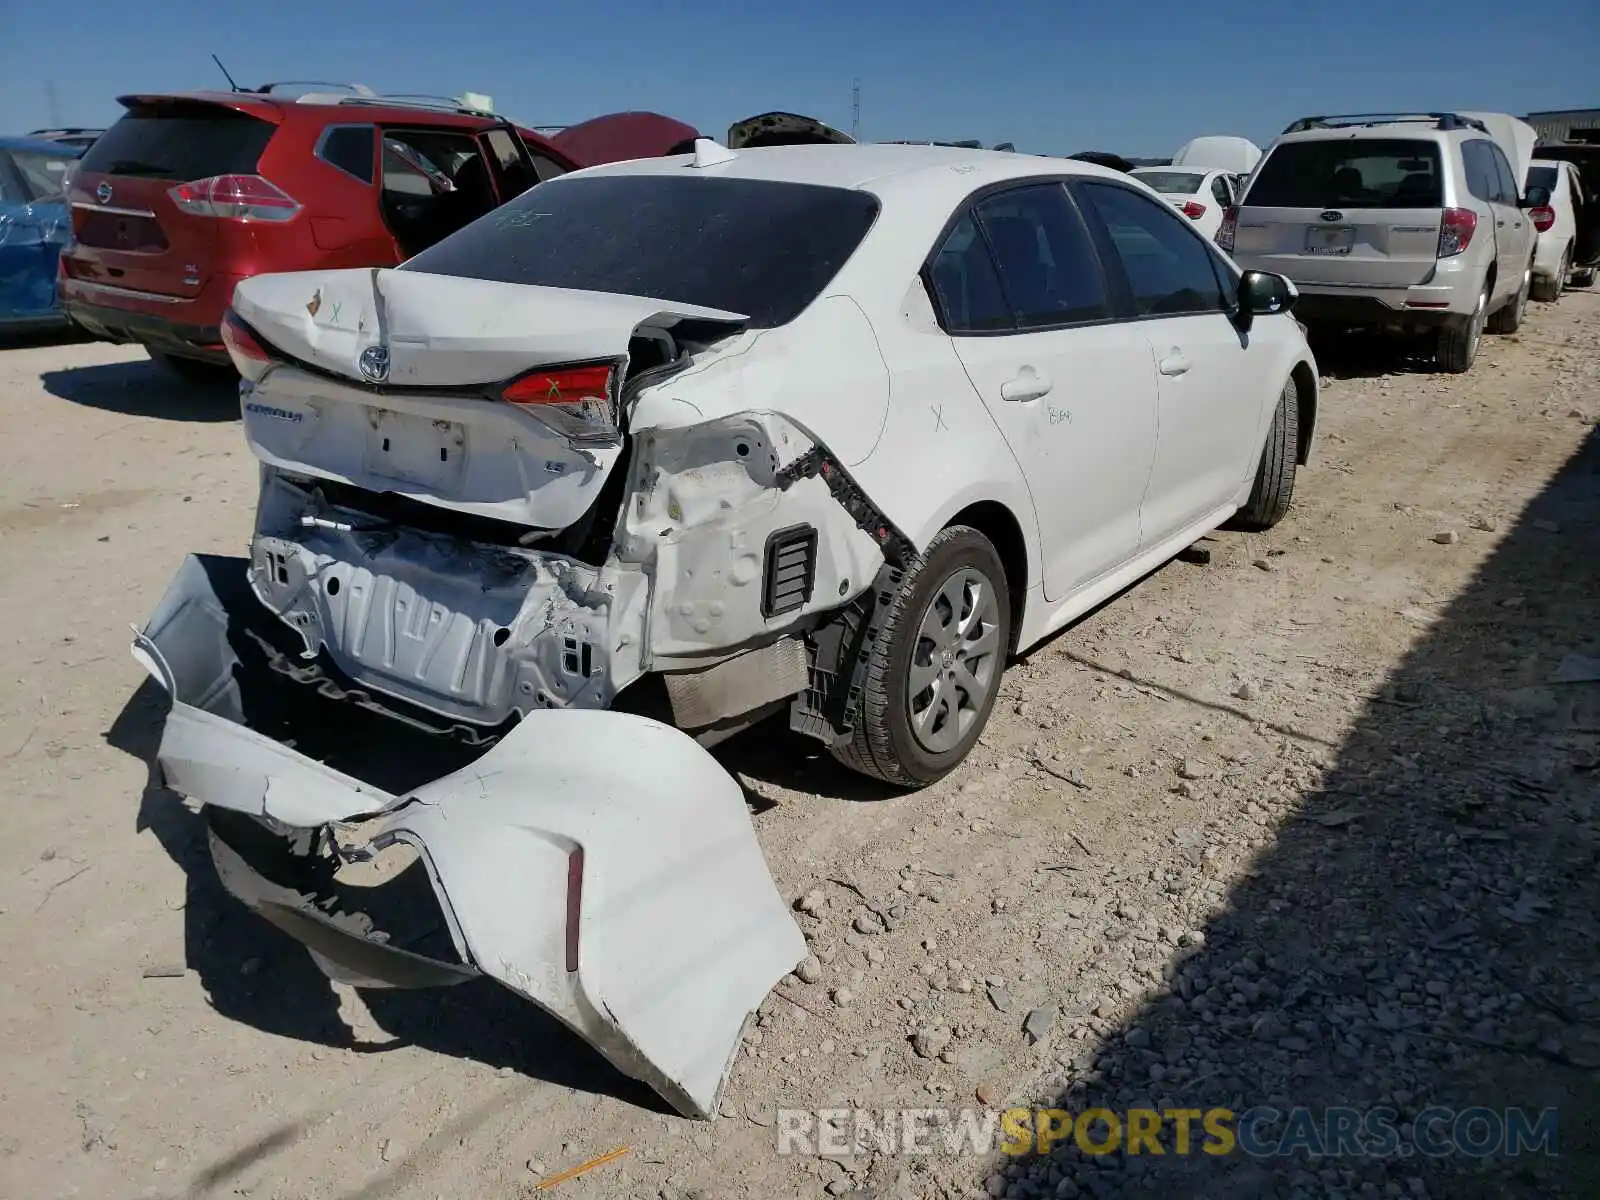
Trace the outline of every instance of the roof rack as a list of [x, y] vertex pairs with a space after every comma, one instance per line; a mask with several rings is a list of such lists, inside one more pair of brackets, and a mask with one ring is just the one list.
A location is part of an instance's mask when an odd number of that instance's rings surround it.
[[369, 97], [377, 94], [363, 84], [316, 80], [286, 80], [267, 83], [254, 90], [259, 94], [273, 94], [276, 90], [297, 87], [343, 89], [356, 96]]
[[496, 116], [492, 110], [465, 105], [459, 99], [412, 94], [381, 94], [346, 96], [309, 94], [299, 98], [299, 103], [314, 103], [335, 104], [343, 106], [388, 106], [478, 116]]
[[1488, 133], [1482, 121], [1452, 112], [1408, 113], [1402, 112], [1310, 116], [1297, 120], [1284, 129], [1284, 135], [1316, 129], [1346, 128], [1384, 124], [1431, 122], [1441, 131], [1454, 131], [1470, 127]]
[[94, 127], [53, 127], [34, 130], [27, 136], [37, 137], [85, 134], [93, 133], [97, 134], [104, 133], [105, 129]]

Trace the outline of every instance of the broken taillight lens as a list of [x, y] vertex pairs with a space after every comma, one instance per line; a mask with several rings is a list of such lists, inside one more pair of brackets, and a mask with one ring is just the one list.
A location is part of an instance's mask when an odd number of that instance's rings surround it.
[[1234, 251], [1235, 237], [1239, 210], [1237, 206], [1228, 206], [1224, 212], [1222, 222], [1215, 237], [1216, 244], [1225, 252], [1230, 254]]
[[1541, 233], [1548, 231], [1554, 225], [1556, 218], [1555, 210], [1549, 206], [1540, 206], [1532, 208], [1529, 212], [1529, 216], [1537, 231]]
[[568, 856], [568, 868], [565, 935], [565, 969], [570, 973], [578, 971], [579, 936], [584, 854], [582, 846], [575, 846]]
[[1468, 248], [1476, 228], [1477, 214], [1470, 209], [1448, 208], [1443, 210], [1441, 227], [1436, 257], [1443, 259], [1462, 253]]
[[258, 380], [275, 358], [249, 327], [231, 308], [225, 312], [220, 325], [221, 341], [242, 376], [252, 381]]
[[284, 222], [294, 217], [302, 208], [292, 197], [269, 181], [257, 175], [228, 174], [180, 184], [168, 190], [168, 195], [179, 209], [196, 216], [247, 221]]
[[615, 366], [611, 364], [589, 364], [555, 369], [541, 368], [518, 377], [503, 387], [499, 394], [503, 400], [528, 410], [575, 442], [613, 442], [618, 435], [615, 411]]
[[1196, 220], [1204, 214], [1206, 209], [1205, 205], [1193, 200], [1188, 200], [1180, 207], [1184, 215], [1192, 220]]

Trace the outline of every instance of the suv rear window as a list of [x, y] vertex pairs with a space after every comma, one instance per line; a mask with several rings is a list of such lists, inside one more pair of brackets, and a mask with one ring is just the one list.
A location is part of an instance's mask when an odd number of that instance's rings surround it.
[[219, 175], [255, 173], [260, 156], [277, 129], [274, 124], [220, 105], [197, 103], [134, 106], [86, 151], [80, 163], [83, 172], [173, 180], [187, 182]]
[[1443, 207], [1440, 157], [1437, 143], [1417, 139], [1344, 139], [1283, 143], [1272, 149], [1258, 170], [1244, 202], [1250, 207], [1304, 208], [1381, 208], [1422, 209]]
[[866, 192], [815, 185], [744, 179], [707, 179], [645, 174], [559, 179], [543, 183], [407, 261], [400, 269], [512, 283], [596, 291], [673, 300], [747, 314], [753, 327], [768, 328], [788, 323], [819, 295], [862, 241], [880, 209], [876, 198]]

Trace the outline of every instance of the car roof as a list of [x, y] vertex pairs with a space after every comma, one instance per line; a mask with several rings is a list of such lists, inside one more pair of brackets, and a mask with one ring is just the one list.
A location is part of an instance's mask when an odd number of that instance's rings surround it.
[[818, 144], [760, 147], [735, 151], [731, 160], [696, 169], [691, 155], [632, 160], [598, 166], [570, 174], [561, 179], [591, 178], [606, 175], [675, 175], [690, 169], [714, 178], [734, 178], [826, 186], [869, 191], [880, 196], [906, 188], [933, 185], [935, 192], [948, 192], [952, 202], [987, 184], [1046, 175], [1075, 176], [1105, 180], [1128, 179], [1126, 174], [1085, 161], [988, 150], [937, 146], [868, 143], [860, 144]]
[[117, 101], [127, 107], [138, 103], [190, 102], [220, 105], [277, 122], [296, 120], [316, 123], [349, 122], [355, 112], [361, 114], [356, 121], [418, 122], [476, 128], [503, 120], [491, 114], [475, 113], [394, 101], [385, 104], [383, 97], [351, 97], [352, 103], [341, 103], [334, 100], [305, 100], [291, 93], [273, 94], [247, 91], [197, 90], [191, 91], [138, 93], [119, 96]]
[[0, 150], [13, 151], [27, 151], [64, 157], [78, 157], [82, 152], [82, 148], [51, 140], [33, 137], [0, 135]]

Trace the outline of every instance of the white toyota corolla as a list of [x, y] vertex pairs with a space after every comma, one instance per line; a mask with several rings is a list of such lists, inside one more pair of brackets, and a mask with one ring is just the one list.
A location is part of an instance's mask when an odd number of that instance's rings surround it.
[[[264, 819], [273, 833], [335, 828], [322, 850], [345, 859], [408, 840], [427, 857], [460, 962], [425, 969], [343, 926], [245, 872], [252, 838], [213, 822], [228, 886], [350, 975], [444, 982], [486, 972], [547, 1007], [688, 1113], [709, 1113], [743, 1014], [805, 951], [761, 864], [738, 788], [685, 734], [607, 708], [646, 674], [663, 676], [676, 725], [706, 742], [779, 709], [851, 766], [899, 786], [937, 781], [967, 755], [988, 720], [1008, 655], [1029, 648], [1223, 523], [1264, 530], [1283, 517], [1315, 426], [1318, 378], [1283, 277], [1241, 272], [1168, 203], [1130, 177], [1079, 161], [940, 147], [816, 144], [732, 151], [703, 139], [693, 155], [610, 164], [543, 183], [399, 267], [262, 275], [239, 285], [223, 334], [242, 376], [243, 429], [262, 471], [250, 560], [191, 559], [139, 638], [137, 652], [175, 700], [159, 761], [169, 784], [212, 805]], [[313, 727], [287, 746], [281, 719], [332, 702], [394, 729], [423, 728], [489, 747], [473, 765], [440, 780], [355, 778], [338, 765], [351, 743]], [[252, 700], [262, 678], [293, 701]]]

